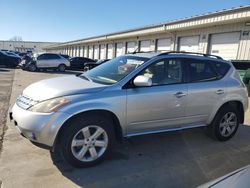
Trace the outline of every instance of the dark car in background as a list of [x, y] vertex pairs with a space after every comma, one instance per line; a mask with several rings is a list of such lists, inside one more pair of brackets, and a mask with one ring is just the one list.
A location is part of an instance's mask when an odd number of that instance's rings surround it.
[[8, 54], [4, 51], [0, 51], [0, 65], [3, 65], [7, 67], [13, 68], [17, 67], [17, 65], [21, 62], [21, 58], [17, 56], [10, 54]]
[[70, 58], [70, 69], [84, 69], [85, 65], [88, 63], [93, 63], [97, 62], [95, 60], [83, 57], [74, 57]]
[[96, 67], [110, 60], [111, 59], [104, 59], [102, 60], [98, 60], [97, 62], [93, 62], [87, 63], [85, 64], [84, 71], [87, 71], [94, 68], [95, 67]]

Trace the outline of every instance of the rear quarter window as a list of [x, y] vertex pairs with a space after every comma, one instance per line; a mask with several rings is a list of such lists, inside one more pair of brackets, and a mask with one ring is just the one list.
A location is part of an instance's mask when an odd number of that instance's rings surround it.
[[214, 62], [211, 63], [214, 64], [214, 67], [216, 71], [218, 74], [219, 78], [220, 78], [224, 77], [230, 68], [230, 65], [225, 63], [220, 62], [216, 62], [212, 63]]

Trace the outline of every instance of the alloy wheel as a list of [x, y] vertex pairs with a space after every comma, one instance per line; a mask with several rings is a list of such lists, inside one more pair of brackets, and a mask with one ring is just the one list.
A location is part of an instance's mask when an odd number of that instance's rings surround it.
[[237, 126], [237, 118], [236, 114], [232, 112], [229, 112], [225, 114], [221, 120], [220, 123], [219, 127], [220, 133], [222, 136], [227, 137], [229, 136], [233, 133]]
[[107, 148], [108, 144], [108, 136], [106, 132], [103, 128], [100, 127], [95, 125], [93, 125], [85, 127], [77, 132], [73, 138], [71, 144], [71, 150], [74, 157], [81, 161], [85, 162], [89, 162], [94, 161], [103, 155]]

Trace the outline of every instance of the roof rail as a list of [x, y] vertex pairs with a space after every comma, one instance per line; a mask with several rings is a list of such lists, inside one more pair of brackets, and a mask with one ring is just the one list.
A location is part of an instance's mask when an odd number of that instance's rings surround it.
[[155, 53], [155, 51], [136, 51], [127, 53], [125, 54], [131, 54], [144, 53]]
[[194, 52], [179, 51], [170, 51], [168, 52], [164, 52], [159, 54], [158, 56], [166, 55], [173, 54], [191, 54], [192, 56], [192, 54], [196, 55], [200, 55], [206, 57], [214, 57], [218, 59], [224, 59], [222, 57], [214, 55], [208, 54], [206, 54]]

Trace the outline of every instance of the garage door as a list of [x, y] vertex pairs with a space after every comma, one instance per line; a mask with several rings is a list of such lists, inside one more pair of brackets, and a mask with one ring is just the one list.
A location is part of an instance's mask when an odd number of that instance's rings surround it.
[[211, 35], [210, 42], [210, 48], [209, 53], [211, 54], [220, 56], [225, 59], [230, 60], [234, 60], [236, 59], [239, 46], [240, 34], [240, 32], [231, 32], [231, 33], [213, 34]]
[[105, 45], [103, 43], [101, 46], [100, 55], [100, 59], [106, 59], [105, 54], [106, 56], [105, 51]]
[[112, 44], [108, 44], [108, 52], [107, 57], [108, 59], [112, 59], [113, 57], [113, 45]]
[[93, 59], [93, 46], [89, 46], [89, 52], [88, 57], [92, 59]]
[[140, 41], [140, 50], [141, 52], [145, 52], [150, 51], [150, 40], [146, 40], [144, 41]]
[[88, 47], [86, 46], [84, 46], [84, 57], [88, 57]]
[[116, 57], [123, 55], [123, 43], [117, 43], [116, 46]]
[[179, 41], [179, 51], [194, 52], [198, 52], [199, 40], [199, 36], [193, 36], [189, 37], [181, 37]]
[[94, 59], [99, 59], [99, 45], [95, 45], [94, 50]]
[[127, 53], [131, 53], [135, 51], [136, 49], [136, 42], [128, 42], [127, 45]]
[[157, 42], [157, 51], [170, 51], [171, 47], [171, 39], [158, 39]]
[[81, 50], [80, 55], [82, 57], [84, 57], [84, 46], [81, 46]]

